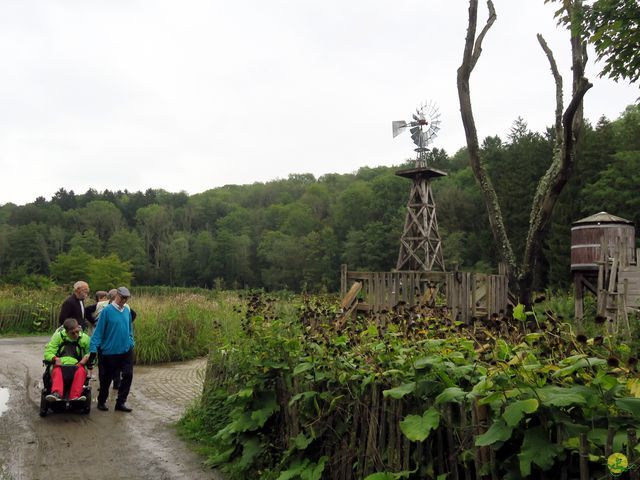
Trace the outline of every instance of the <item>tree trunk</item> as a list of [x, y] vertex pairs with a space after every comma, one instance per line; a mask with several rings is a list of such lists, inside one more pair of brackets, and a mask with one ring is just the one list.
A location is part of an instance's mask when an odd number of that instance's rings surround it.
[[496, 19], [495, 11], [492, 1], [488, 0], [489, 16], [486, 24], [476, 40], [478, 0], [469, 0], [469, 20], [462, 63], [457, 72], [457, 83], [462, 121], [464, 127], [470, 164], [482, 194], [487, 211], [492, 234], [501, 259], [507, 266], [507, 275], [514, 280], [517, 267], [511, 244], [507, 235], [497, 195], [490, 179], [480, 159], [480, 150], [475, 122], [472, 109], [470, 94], [469, 79], [482, 50], [482, 40]]
[[[562, 114], [562, 79], [558, 72], [553, 55], [542, 37], [538, 34], [538, 39], [550, 63], [556, 86], [555, 137], [554, 157], [551, 165], [539, 182], [533, 201], [526, 244], [521, 264], [517, 264], [504, 224], [497, 196], [490, 179], [480, 160], [480, 150], [470, 97], [469, 78], [480, 56], [483, 38], [497, 17], [491, 0], [487, 1], [489, 17], [481, 33], [476, 37], [478, 0], [470, 0], [468, 26], [462, 63], [457, 72], [457, 82], [462, 121], [464, 126], [470, 163], [484, 200], [487, 210], [490, 226], [496, 246], [502, 261], [506, 263], [511, 288], [517, 288], [519, 295], [519, 301], [530, 307], [537, 258], [539, 257], [557, 199], [569, 179], [574, 161], [576, 140], [582, 125], [582, 100], [591, 85], [584, 76], [584, 69], [587, 59], [582, 37], [574, 31], [571, 38], [573, 68], [573, 96], [567, 109]], [[562, 9], [572, 22], [582, 7], [582, 0], [564, 0]]]

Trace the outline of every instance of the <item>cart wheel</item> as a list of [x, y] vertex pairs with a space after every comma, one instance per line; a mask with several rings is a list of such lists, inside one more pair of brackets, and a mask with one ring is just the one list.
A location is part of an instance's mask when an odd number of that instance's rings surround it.
[[85, 395], [86, 397], [86, 401], [82, 411], [85, 414], [89, 414], [91, 410], [91, 392], [92, 391], [88, 390]]
[[44, 417], [47, 415], [49, 407], [47, 402], [45, 398], [45, 391], [41, 392], [41, 400], [39, 413], [40, 417]]

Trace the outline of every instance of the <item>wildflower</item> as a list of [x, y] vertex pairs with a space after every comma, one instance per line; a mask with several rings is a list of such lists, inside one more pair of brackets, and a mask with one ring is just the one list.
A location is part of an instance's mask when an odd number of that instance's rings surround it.
[[609, 366], [613, 368], [617, 368], [619, 365], [619, 359], [615, 357], [609, 357], [607, 360], [608, 367]]

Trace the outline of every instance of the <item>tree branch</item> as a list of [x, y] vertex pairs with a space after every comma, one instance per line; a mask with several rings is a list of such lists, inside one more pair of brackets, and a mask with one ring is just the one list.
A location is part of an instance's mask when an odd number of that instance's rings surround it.
[[489, 15], [486, 23], [483, 29], [477, 38], [475, 42], [471, 64], [471, 71], [473, 70], [481, 54], [482, 50], [482, 43], [488, 31], [491, 27], [495, 21], [497, 17], [494, 6], [491, 0], [487, 0], [487, 6], [489, 11]]
[[555, 142], [557, 146], [562, 138], [562, 121], [563, 99], [563, 79], [559, 72], [552, 52], [541, 34], [537, 34], [537, 38], [548, 59], [555, 82], [556, 88], [556, 99], [555, 122]]

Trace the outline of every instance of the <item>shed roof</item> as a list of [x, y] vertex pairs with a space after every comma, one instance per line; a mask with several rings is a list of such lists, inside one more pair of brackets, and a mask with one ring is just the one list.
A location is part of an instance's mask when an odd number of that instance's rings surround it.
[[598, 213], [579, 220], [573, 222], [573, 225], [586, 224], [613, 223], [633, 224], [633, 222], [628, 220], [608, 213], [603, 211]]

